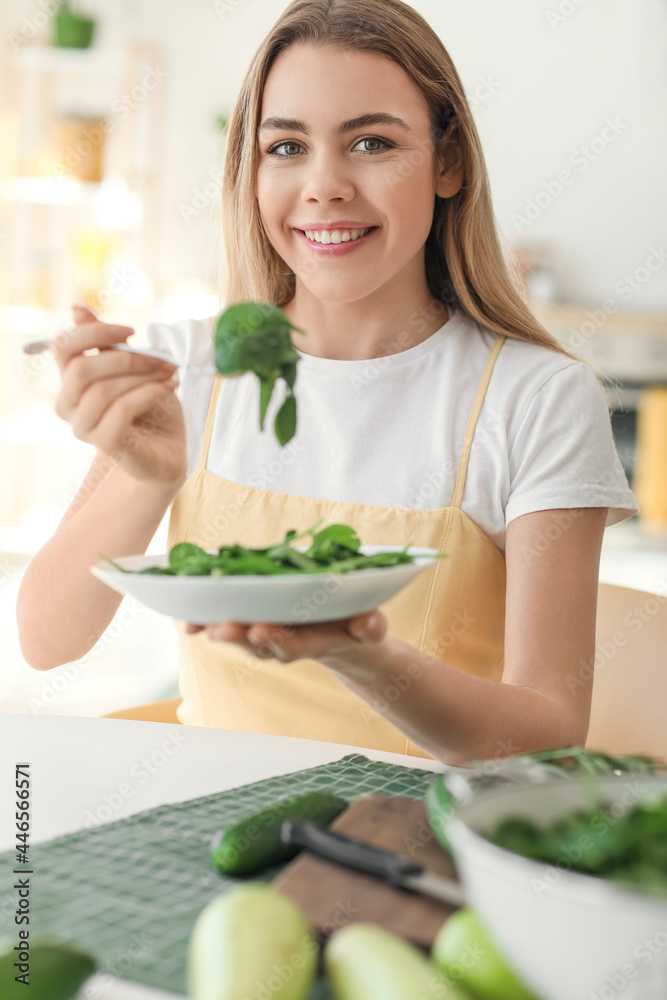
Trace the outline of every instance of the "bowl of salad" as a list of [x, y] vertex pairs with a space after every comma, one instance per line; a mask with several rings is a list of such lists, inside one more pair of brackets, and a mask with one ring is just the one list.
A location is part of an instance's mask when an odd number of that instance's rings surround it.
[[[202, 625], [228, 620], [248, 624], [259, 621], [280, 624], [307, 624], [347, 618], [370, 611], [388, 600], [443, 555], [434, 549], [415, 546], [362, 545], [352, 526], [336, 523], [317, 530], [322, 519], [303, 531], [287, 530], [284, 540], [263, 548], [251, 548], [241, 544], [223, 545], [216, 549], [204, 549], [190, 542], [177, 543], [166, 555], [135, 555], [113, 558], [100, 553], [102, 561], [92, 566], [90, 571], [105, 584], [121, 594], [130, 594], [147, 607], [170, 617]], [[309, 535], [310, 545], [292, 544]]]
[[467, 896], [507, 960], [528, 987], [545, 1000], [601, 1000], [618, 996], [626, 1000], [644, 1000], [667, 996], [667, 778], [664, 773], [631, 772], [602, 774], [583, 773], [533, 782], [507, 782], [478, 792], [453, 810], [445, 828]]

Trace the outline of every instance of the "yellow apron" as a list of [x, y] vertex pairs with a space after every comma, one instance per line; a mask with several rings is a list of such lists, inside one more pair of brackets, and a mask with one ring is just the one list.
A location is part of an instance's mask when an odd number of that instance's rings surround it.
[[[168, 547], [185, 540], [209, 549], [238, 542], [250, 547], [265, 547], [282, 539], [289, 528], [301, 530], [322, 516], [322, 524], [345, 523], [353, 526], [364, 545], [427, 546], [449, 554], [422, 573], [380, 608], [387, 618], [389, 633], [433, 657], [472, 674], [501, 681], [504, 661], [505, 563], [502, 551], [460, 508], [473, 434], [496, 359], [506, 337], [498, 335], [491, 351], [467, 427], [452, 503], [449, 507], [429, 510], [386, 507], [309, 498], [243, 486], [214, 475], [206, 466], [217, 403], [224, 378], [217, 375], [211, 395], [198, 468], [187, 479], [173, 503], [168, 530]], [[382, 701], [373, 707], [346, 688], [326, 667], [314, 660], [281, 661], [257, 658], [234, 644], [209, 639], [204, 631], [186, 635], [184, 622], [174, 621], [178, 636], [181, 663], [179, 721], [186, 724], [291, 736], [430, 757], [380, 713], [412, 682], [410, 674], [388, 678]]]

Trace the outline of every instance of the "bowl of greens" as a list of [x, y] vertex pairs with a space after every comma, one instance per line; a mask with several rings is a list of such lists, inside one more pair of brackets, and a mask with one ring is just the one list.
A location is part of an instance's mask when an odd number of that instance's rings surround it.
[[[225, 544], [216, 549], [204, 549], [190, 542], [177, 543], [167, 554], [126, 556], [113, 559], [101, 553], [102, 562], [91, 566], [91, 572], [104, 583], [121, 594], [130, 594], [147, 607], [174, 618], [202, 625], [229, 620], [248, 624], [259, 621], [280, 624], [304, 624], [343, 619], [372, 610], [390, 598], [445, 554], [430, 548], [414, 546], [362, 545], [352, 526], [336, 523], [316, 531], [322, 519], [300, 533], [290, 528], [282, 541], [262, 548], [252, 548], [238, 544]], [[307, 546], [292, 543], [311, 535], [311, 544]]]
[[452, 767], [446, 773], [433, 775], [429, 781], [425, 801], [429, 821], [437, 839], [446, 850], [452, 852], [445, 828], [455, 812], [462, 805], [487, 789], [512, 784], [538, 783], [555, 778], [567, 779], [579, 775], [613, 775], [620, 779], [629, 773], [662, 773], [667, 779], [667, 764], [656, 758], [646, 755], [615, 755], [591, 748], [572, 746], [520, 753], [490, 760], [475, 760], [471, 767]]
[[514, 971], [543, 1000], [597, 1000], [622, 994], [623, 1000], [642, 1000], [665, 995], [667, 980], [667, 779], [663, 773], [628, 772], [623, 774], [581, 774], [528, 783], [508, 783], [479, 792], [454, 811], [446, 829], [467, 897]]

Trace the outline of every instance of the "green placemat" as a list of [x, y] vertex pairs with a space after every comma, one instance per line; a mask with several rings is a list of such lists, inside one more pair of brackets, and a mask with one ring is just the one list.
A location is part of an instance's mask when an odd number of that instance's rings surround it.
[[[179, 803], [161, 806], [99, 827], [66, 835], [31, 848], [31, 939], [52, 934], [76, 944], [96, 957], [100, 971], [176, 993], [185, 993], [185, 965], [188, 940], [197, 915], [214, 896], [242, 880], [222, 876], [211, 867], [211, 848], [222, 828], [276, 801], [314, 790], [328, 790], [351, 801], [364, 793], [423, 798], [431, 772], [370, 760], [360, 755], [349, 755], [338, 761]], [[5, 887], [14, 863], [14, 851], [0, 854]], [[311, 1000], [323, 1000], [329, 995], [322, 979], [311, 993]], [[270, 881], [281, 868], [266, 870], [258, 881]]]

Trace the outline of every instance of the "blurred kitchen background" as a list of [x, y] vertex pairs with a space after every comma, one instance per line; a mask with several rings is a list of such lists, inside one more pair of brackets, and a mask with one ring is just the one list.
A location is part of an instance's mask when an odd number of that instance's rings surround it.
[[[126, 599], [104, 635], [85, 658], [46, 673], [36, 672], [21, 659], [15, 624], [15, 598], [23, 570], [34, 553], [51, 537], [91, 463], [95, 449], [77, 440], [52, 408], [60, 379], [51, 353], [29, 358], [20, 351], [22, 342], [56, 333], [71, 321], [70, 303], [84, 302], [104, 320], [133, 325], [139, 342], [149, 321], [211, 316], [222, 308], [217, 289], [221, 248], [218, 215], [226, 120], [254, 48], [287, 3], [281, 0], [138, 0], [2, 0], [0, 15], [0, 711], [93, 715], [177, 695], [176, 635], [170, 622]], [[499, 225], [540, 319], [556, 336], [605, 375], [618, 451], [641, 508], [640, 516], [606, 530], [600, 579], [667, 595], [667, 211], [665, 106], [667, 102], [667, 1], [653, 0], [414, 0], [413, 4], [438, 31], [462, 77], [482, 137]], [[166, 517], [147, 552], [166, 551]]]

